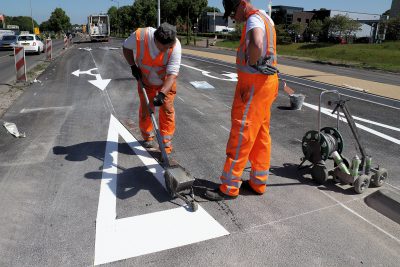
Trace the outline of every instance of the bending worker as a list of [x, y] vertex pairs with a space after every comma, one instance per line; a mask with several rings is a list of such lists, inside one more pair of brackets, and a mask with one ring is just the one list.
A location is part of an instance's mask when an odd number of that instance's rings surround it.
[[222, 0], [225, 10], [224, 19], [229, 16], [237, 22], [245, 22], [242, 33], [239, 47], [237, 51], [236, 61], [238, 78], [231, 114], [231, 130], [226, 149], [226, 159], [222, 174], [220, 178], [221, 184], [218, 188], [206, 191], [205, 198], [216, 201], [235, 198], [239, 195], [239, 189], [242, 183], [241, 178], [243, 170], [249, 160], [251, 164], [250, 178], [245, 185], [257, 194], [264, 194], [270, 166], [271, 142], [269, 130], [271, 106], [278, 93], [277, 59], [276, 48], [276, 36], [273, 20], [263, 11], [258, 10], [247, 0]]
[[[181, 59], [181, 46], [179, 41], [176, 37], [176, 27], [164, 22], [156, 29], [150, 27], [146, 28], [140, 28], [133, 33], [130, 37], [126, 39], [123, 45], [123, 52], [124, 56], [131, 68], [132, 74], [138, 81], [142, 80], [152, 108], [155, 106], [160, 106], [159, 113], [159, 125], [160, 131], [165, 147], [167, 153], [171, 153], [173, 147], [171, 142], [175, 129], [175, 119], [174, 100], [176, 93], [176, 81], [179, 71]], [[154, 136], [152, 132], [153, 128], [150, 117], [147, 110], [145, 98], [138, 82], [138, 93], [140, 98], [139, 117], [139, 125], [146, 147], [151, 147]]]

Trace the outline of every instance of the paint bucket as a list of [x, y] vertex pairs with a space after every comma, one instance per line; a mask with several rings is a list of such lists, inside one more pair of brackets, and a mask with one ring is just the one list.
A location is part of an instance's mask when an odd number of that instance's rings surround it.
[[306, 95], [300, 94], [292, 94], [290, 95], [289, 96], [290, 102], [290, 106], [292, 110], [301, 110], [301, 108], [304, 102], [305, 96]]

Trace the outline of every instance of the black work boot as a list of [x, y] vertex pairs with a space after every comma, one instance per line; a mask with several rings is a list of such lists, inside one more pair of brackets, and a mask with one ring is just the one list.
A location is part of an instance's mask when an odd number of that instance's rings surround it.
[[230, 196], [223, 193], [217, 188], [215, 189], [209, 189], [205, 192], [204, 197], [206, 199], [211, 201], [215, 201], [230, 200], [237, 198], [237, 196]]
[[143, 144], [144, 148], [153, 148], [154, 147], [153, 142], [152, 140], [147, 140], [143, 141]]
[[242, 188], [251, 192], [252, 192], [257, 195], [263, 195], [263, 193], [260, 193], [254, 190], [251, 186], [249, 180], [246, 180], [242, 182], [241, 187]]

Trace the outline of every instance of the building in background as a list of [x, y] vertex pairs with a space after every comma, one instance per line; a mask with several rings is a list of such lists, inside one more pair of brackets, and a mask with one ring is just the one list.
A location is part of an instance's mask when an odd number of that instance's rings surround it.
[[199, 32], [207, 33], [220, 32], [230, 32], [234, 30], [235, 28], [235, 22], [229, 17], [227, 22], [223, 17], [224, 13], [212, 12], [203, 12], [200, 18], [199, 25]]
[[285, 6], [279, 5], [281, 6], [272, 6], [272, 13], [271, 17], [273, 20], [275, 24], [281, 24], [288, 25], [293, 23], [293, 16], [295, 12], [303, 12], [304, 8], [299, 7]]
[[390, 18], [400, 17], [400, 0], [392, 0], [392, 4], [389, 16], [390, 16]]

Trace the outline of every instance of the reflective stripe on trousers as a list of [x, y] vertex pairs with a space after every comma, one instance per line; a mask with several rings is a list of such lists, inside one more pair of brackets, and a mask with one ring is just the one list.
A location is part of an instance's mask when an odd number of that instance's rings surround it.
[[[171, 89], [166, 96], [165, 102], [159, 109], [159, 118], [158, 122], [161, 136], [163, 137], [163, 141], [166, 147], [167, 154], [172, 151], [172, 145], [171, 141], [175, 130], [175, 119], [174, 100], [176, 93], [176, 84], [174, 84]], [[141, 88], [138, 85], [138, 93], [140, 98], [139, 115], [139, 127], [141, 131], [144, 140], [152, 140], [148, 134], [153, 131], [153, 126], [148, 111], [147, 105]], [[156, 95], [159, 90], [155, 88], [145, 89], [149, 99], [150, 105], [154, 110], [154, 108], [152, 101]]]
[[253, 178], [250, 177], [250, 184], [254, 190], [260, 193], [265, 192], [267, 176], [266, 172], [270, 167], [271, 141], [269, 132], [270, 114], [270, 108], [278, 93], [278, 79], [277, 75], [269, 76], [258, 74], [248, 74], [239, 72], [238, 82], [232, 107], [231, 118], [231, 129], [226, 151], [227, 156], [225, 161], [223, 173], [220, 178], [221, 182], [220, 190], [227, 195], [235, 196], [239, 194], [240, 183], [242, 174], [248, 160], [250, 161], [253, 175]]

